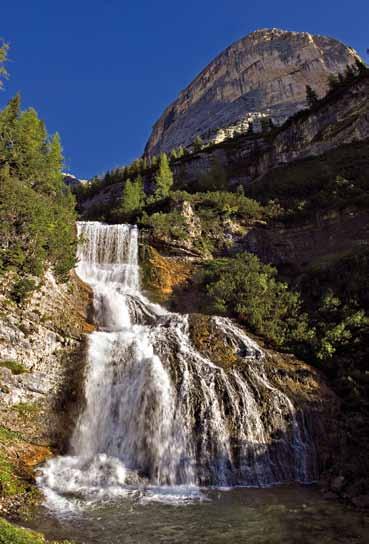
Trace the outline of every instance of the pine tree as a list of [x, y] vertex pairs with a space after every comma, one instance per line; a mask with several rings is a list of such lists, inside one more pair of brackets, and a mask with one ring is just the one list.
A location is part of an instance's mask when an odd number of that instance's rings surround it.
[[48, 146], [47, 160], [48, 164], [48, 176], [53, 182], [57, 184], [61, 181], [61, 173], [63, 165], [63, 152], [60, 137], [58, 133], [54, 133]]
[[143, 182], [143, 181], [140, 175], [132, 182], [129, 178], [125, 183], [123, 190], [121, 202], [120, 211], [128, 218], [132, 217], [136, 213], [137, 213], [143, 208], [145, 196]]
[[316, 92], [310, 85], [306, 85], [306, 101], [307, 103], [309, 108], [311, 108], [320, 101], [317, 93]]
[[195, 153], [200, 151], [203, 149], [204, 145], [204, 143], [201, 137], [201, 136], [198, 135], [195, 139], [193, 143], [193, 149]]
[[155, 184], [156, 186], [154, 196], [155, 201], [160, 200], [169, 196], [171, 188], [173, 184], [173, 174], [170, 168], [168, 158], [164, 152], [160, 157], [159, 168], [157, 173], [155, 177]]
[[183, 146], [179, 146], [181, 147], [176, 148], [171, 151], [170, 158], [174, 160], [178, 159], [184, 156], [185, 152]]
[[13, 269], [20, 278], [19, 282], [28, 281], [27, 274], [41, 274], [47, 264], [53, 266], [58, 276], [65, 278], [68, 271], [75, 264], [75, 200], [68, 188], [62, 183], [61, 170], [63, 160], [60, 140], [58, 134], [49, 139], [45, 125], [39, 118], [35, 110], [31, 109], [21, 112], [20, 105], [20, 97], [16, 95], [0, 113], [0, 244], [4, 249], [0, 255], [0, 272]]
[[177, 150], [177, 158], [180, 158], [184, 156], [185, 154], [185, 150], [183, 146], [180, 146]]

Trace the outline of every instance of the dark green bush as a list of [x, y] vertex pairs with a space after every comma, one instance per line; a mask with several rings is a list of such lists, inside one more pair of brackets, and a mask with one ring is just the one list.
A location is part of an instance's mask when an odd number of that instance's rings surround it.
[[278, 280], [276, 269], [269, 265], [265, 265], [254, 255], [244, 253], [238, 255], [234, 258], [229, 258], [212, 261], [207, 264], [202, 279], [205, 288], [208, 294], [211, 310], [216, 313], [235, 316], [257, 334], [262, 335], [275, 346], [282, 348], [291, 349], [299, 343], [308, 341], [311, 336], [307, 322], [307, 317], [301, 310], [301, 302], [299, 294], [290, 290], [287, 284]]

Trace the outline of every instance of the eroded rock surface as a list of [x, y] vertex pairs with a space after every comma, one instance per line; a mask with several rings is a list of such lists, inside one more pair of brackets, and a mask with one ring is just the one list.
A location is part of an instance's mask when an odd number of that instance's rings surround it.
[[276, 123], [280, 123], [296, 111], [305, 107], [306, 85], [310, 85], [320, 96], [325, 95], [329, 75], [343, 72], [348, 64], [352, 64], [358, 56], [356, 52], [335, 39], [314, 35], [304, 32], [292, 32], [276, 29], [263, 29], [252, 33], [232, 45], [211, 62], [165, 111], [154, 127], [146, 148], [146, 154], [152, 155], [178, 147], [191, 145], [197, 134], [206, 139], [216, 136], [217, 130], [246, 120], [258, 119], [262, 113], [271, 116]]

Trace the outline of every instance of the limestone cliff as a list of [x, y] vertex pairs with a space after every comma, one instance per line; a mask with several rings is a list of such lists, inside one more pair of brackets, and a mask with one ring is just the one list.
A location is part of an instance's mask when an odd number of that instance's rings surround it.
[[181, 145], [189, 146], [198, 134], [206, 139], [218, 129], [265, 114], [272, 117], [275, 122], [279, 124], [292, 114], [305, 106], [306, 88], [307, 83], [321, 96], [325, 94], [329, 75], [343, 72], [348, 64], [352, 64], [358, 56], [355, 51], [336, 40], [328, 37], [312, 35], [306, 32], [292, 32], [276, 29], [263, 29], [252, 33], [232, 45], [212, 61], [208, 66], [179, 96], [165, 111], [154, 127], [146, 148], [146, 154], [153, 155], [163, 151], [168, 151]]
[[72, 273], [70, 280], [64, 284], [57, 283], [52, 272], [48, 271], [38, 283], [37, 289], [22, 305], [14, 303], [9, 295], [13, 282], [12, 274], [3, 277], [0, 292], [0, 510], [6, 513], [15, 509], [32, 494], [33, 469], [50, 455], [53, 449], [63, 449], [69, 437], [83, 397], [84, 351], [84, 334], [93, 328], [87, 320], [91, 296], [89, 289]]
[[278, 130], [266, 135], [244, 136], [205, 149], [199, 153], [192, 154], [177, 161], [173, 165], [175, 180], [183, 185], [196, 184], [203, 173], [210, 170], [215, 162], [225, 168], [230, 185], [247, 184], [265, 174], [277, 166], [286, 165], [295, 160], [319, 155], [345, 144], [369, 139], [369, 105], [368, 101], [369, 85], [369, 75], [356, 82], [337, 96], [323, 102], [313, 111], [306, 111], [298, 117], [290, 120]]

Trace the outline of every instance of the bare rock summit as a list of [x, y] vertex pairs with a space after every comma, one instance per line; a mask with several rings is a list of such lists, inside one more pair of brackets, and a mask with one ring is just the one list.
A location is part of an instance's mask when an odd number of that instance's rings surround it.
[[216, 138], [217, 131], [228, 127], [247, 124], [250, 120], [266, 115], [270, 117], [277, 123], [281, 123], [292, 114], [306, 106], [306, 85], [310, 85], [319, 95], [324, 95], [327, 89], [329, 75], [344, 72], [347, 65], [354, 63], [359, 56], [354, 50], [335, 39], [323, 36], [313, 35], [306, 32], [293, 32], [277, 29], [260, 29], [233, 44], [211, 62], [165, 111], [154, 127], [145, 151], [146, 155], [154, 155], [181, 146], [189, 147], [199, 134], [205, 141]]

